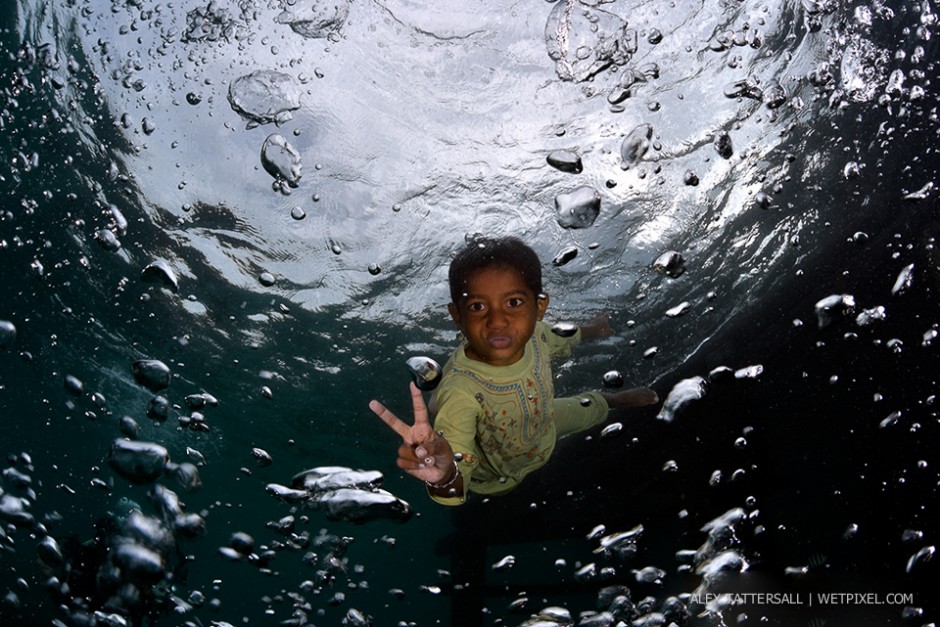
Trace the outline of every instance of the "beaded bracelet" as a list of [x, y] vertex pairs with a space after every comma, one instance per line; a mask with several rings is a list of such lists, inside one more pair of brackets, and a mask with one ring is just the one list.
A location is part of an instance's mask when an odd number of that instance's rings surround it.
[[456, 459], [453, 462], [454, 470], [453, 477], [446, 482], [442, 484], [435, 484], [428, 481], [425, 481], [427, 487], [435, 489], [443, 489], [448, 488], [454, 484], [460, 475], [459, 467], [457, 465]]

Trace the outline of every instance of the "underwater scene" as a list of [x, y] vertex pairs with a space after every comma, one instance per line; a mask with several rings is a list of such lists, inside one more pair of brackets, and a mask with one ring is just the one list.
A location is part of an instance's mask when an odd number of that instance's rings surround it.
[[[940, 433], [940, 142], [937, 3], [932, 0], [439, 0], [15, 0], [0, 12], [0, 445], [0, 624], [75, 626], [749, 626], [928, 626], [938, 622]], [[550, 302], [544, 319], [562, 329], [606, 315], [615, 334], [578, 346], [552, 369], [557, 395], [650, 386], [661, 399], [655, 406], [612, 410], [605, 425], [561, 439], [549, 463], [504, 496], [475, 495], [458, 508], [434, 503], [423, 484], [395, 466], [401, 439], [368, 409], [373, 398], [410, 421], [409, 384], [430, 361], [443, 365], [460, 342], [449, 312], [448, 266], [456, 251], [476, 235], [520, 237], [538, 253]]]

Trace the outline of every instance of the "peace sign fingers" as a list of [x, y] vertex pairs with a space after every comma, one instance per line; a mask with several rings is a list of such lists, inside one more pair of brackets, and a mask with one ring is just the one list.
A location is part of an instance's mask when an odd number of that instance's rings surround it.
[[411, 427], [402, 421], [392, 412], [377, 401], [374, 400], [369, 403], [369, 408], [382, 420], [404, 440], [408, 437]]
[[410, 386], [412, 398], [414, 418], [414, 425], [410, 426], [399, 418], [391, 411], [375, 399], [369, 403], [369, 408], [408, 444], [413, 446], [424, 442], [431, 438], [433, 432], [430, 425], [427, 408], [424, 402], [421, 392], [412, 382]]

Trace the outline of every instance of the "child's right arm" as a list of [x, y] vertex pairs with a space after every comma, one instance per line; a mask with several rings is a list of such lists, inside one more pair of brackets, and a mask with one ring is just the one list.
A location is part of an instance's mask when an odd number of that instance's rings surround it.
[[463, 494], [463, 478], [458, 469], [450, 443], [440, 434], [433, 431], [429, 422], [428, 413], [421, 391], [412, 382], [410, 386], [414, 416], [414, 424], [410, 426], [376, 400], [370, 401], [369, 408], [401, 437], [403, 442], [398, 451], [397, 466], [409, 474], [425, 482], [431, 494], [442, 497]]

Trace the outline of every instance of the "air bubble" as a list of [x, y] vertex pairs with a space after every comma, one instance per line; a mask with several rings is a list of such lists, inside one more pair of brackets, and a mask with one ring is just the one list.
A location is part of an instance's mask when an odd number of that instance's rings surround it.
[[440, 382], [442, 375], [442, 369], [436, 361], [426, 356], [415, 356], [410, 358], [406, 361], [406, 365], [416, 386], [423, 391], [430, 391], [435, 389]]
[[570, 192], [558, 195], [555, 199], [556, 220], [562, 228], [571, 229], [578, 229], [590, 227], [599, 215], [601, 202], [600, 194], [593, 188], [588, 186], [581, 186]]

